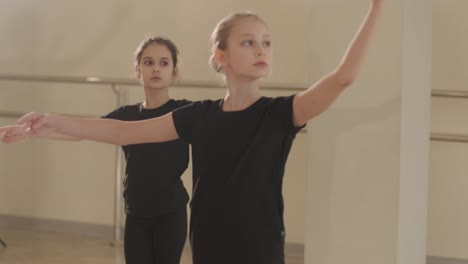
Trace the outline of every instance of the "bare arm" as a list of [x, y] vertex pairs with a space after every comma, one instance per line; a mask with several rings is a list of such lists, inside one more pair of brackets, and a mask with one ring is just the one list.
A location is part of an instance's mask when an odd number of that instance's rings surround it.
[[81, 141], [82, 139], [80, 138], [67, 135], [58, 133], [52, 133], [49, 135], [39, 136], [36, 136], [36, 138], [47, 139], [56, 140], [73, 141]]
[[6, 143], [11, 143], [21, 141], [30, 138], [35, 138], [55, 140], [74, 141], [80, 141], [83, 139], [79, 138], [54, 132], [44, 131], [38, 131], [41, 133], [31, 133], [30, 129], [31, 123], [27, 122], [23, 124], [18, 123], [12, 126], [0, 127], [0, 140]]
[[[58, 133], [49, 133], [37, 134], [38, 133], [34, 134], [34, 138], [48, 139], [55, 140], [74, 141], [81, 141], [81, 139], [79, 138], [66, 135]], [[21, 126], [25, 124], [26, 123], [30, 123], [28, 122], [23, 120], [23, 118], [21, 118], [17, 121], [16, 125], [20, 125]], [[27, 138], [27, 135], [25, 135], [25, 138]], [[31, 124], [27, 125], [30, 126]]]
[[[94, 119], [88, 118], [81, 118], [58, 116], [50, 116], [49, 121], [45, 120], [44, 124], [49, 125], [55, 128], [57, 133], [68, 135], [73, 137], [118, 145], [124, 145], [144, 143], [169, 141], [179, 138], [173, 122], [172, 113], [158, 118], [149, 119], [141, 121], [124, 121], [98, 118]], [[33, 130], [36, 130], [41, 124], [39, 122], [33, 125]]]
[[309, 120], [326, 110], [344, 89], [353, 83], [361, 69], [370, 43], [375, 31], [377, 21], [381, 14], [383, 5], [385, 0], [372, 0], [368, 13], [344, 55], [340, 64], [333, 71], [322, 78], [306, 90], [296, 95], [293, 104], [293, 113], [294, 123], [297, 127], [303, 125]]
[[109, 119], [93, 118], [82, 118], [62, 116], [50, 114], [31, 113], [19, 119], [18, 123], [23, 124], [31, 124], [29, 128], [25, 129], [25, 125], [12, 126], [0, 128], [1, 133], [3, 130], [2, 141], [8, 143], [17, 141], [17, 139], [25, 134], [31, 136], [40, 136], [65, 135], [72, 138], [93, 140], [94, 141], [119, 145], [125, 145], [142, 143], [170, 141], [178, 138], [171, 113], [161, 117], [139, 121], [122, 121]]

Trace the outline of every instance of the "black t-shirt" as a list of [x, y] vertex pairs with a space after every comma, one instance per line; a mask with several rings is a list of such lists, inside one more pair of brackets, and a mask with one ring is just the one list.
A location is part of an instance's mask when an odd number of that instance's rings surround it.
[[197, 102], [174, 111], [173, 116], [176, 129], [181, 139], [192, 145], [193, 177], [194, 187], [191, 205], [191, 235], [194, 258], [194, 264], [230, 263], [257, 264], [275, 264], [284, 263], [284, 235], [282, 184], [286, 161], [294, 138], [300, 128], [294, 127], [292, 109], [293, 96], [272, 98], [262, 97], [243, 111], [226, 112], [222, 110], [222, 100]]
[[[123, 193], [125, 200], [125, 210], [127, 214], [139, 217], [153, 217], [162, 214], [175, 211], [186, 206], [188, 199], [188, 195], [186, 190], [182, 183], [181, 176], [188, 166], [189, 158], [189, 146], [180, 140], [175, 140], [167, 142], [138, 144], [123, 146], [126, 160], [126, 174], [124, 180], [124, 189]], [[162, 116], [180, 107], [190, 104], [188, 100], [175, 100], [171, 99], [163, 105], [157, 108], [151, 109], [147, 109], [143, 108], [141, 103], [123, 106], [102, 117], [127, 121], [132, 121], [148, 119]]]

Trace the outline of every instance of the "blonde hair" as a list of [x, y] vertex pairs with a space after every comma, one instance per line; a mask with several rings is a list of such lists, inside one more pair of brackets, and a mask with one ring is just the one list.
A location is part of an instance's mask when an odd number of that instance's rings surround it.
[[213, 31], [211, 37], [211, 43], [212, 45], [209, 63], [216, 72], [221, 73], [222, 71], [222, 67], [216, 61], [214, 57], [215, 51], [219, 49], [220, 50], [225, 50], [227, 47], [227, 41], [230, 34], [236, 22], [241, 19], [248, 18], [253, 18], [257, 19], [263, 23], [265, 23], [263, 19], [259, 16], [249, 11], [244, 11], [246, 12], [241, 12], [230, 15], [221, 20], [216, 26]]

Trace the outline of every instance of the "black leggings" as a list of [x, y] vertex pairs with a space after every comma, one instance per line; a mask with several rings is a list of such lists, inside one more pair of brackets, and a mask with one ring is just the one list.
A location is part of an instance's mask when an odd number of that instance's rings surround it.
[[186, 208], [183, 208], [175, 212], [162, 215], [152, 218], [141, 218], [127, 215], [126, 219], [124, 243], [124, 248], [126, 264], [179, 264], [183, 249], [186, 241], [187, 231], [187, 213]]

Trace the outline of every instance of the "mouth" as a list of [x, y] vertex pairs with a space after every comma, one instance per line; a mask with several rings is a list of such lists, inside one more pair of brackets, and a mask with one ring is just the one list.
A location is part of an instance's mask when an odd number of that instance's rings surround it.
[[256, 63], [253, 65], [257, 67], [264, 68], [268, 66], [269, 65], [265, 62], [261, 61]]
[[154, 77], [152, 78], [151, 79], [151, 80], [156, 81], [160, 80], [162, 78], [158, 77]]

